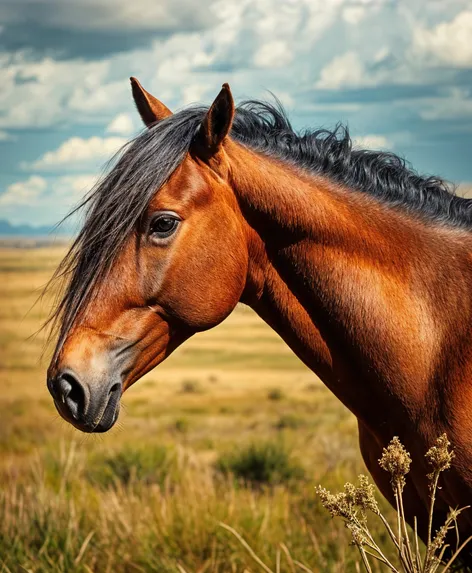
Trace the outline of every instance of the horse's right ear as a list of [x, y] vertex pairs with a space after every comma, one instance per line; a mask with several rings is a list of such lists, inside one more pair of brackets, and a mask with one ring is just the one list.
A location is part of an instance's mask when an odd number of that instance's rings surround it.
[[149, 127], [161, 120], [173, 114], [165, 105], [145, 90], [137, 79], [133, 77], [131, 77], [132, 94], [138, 111], [145, 125]]

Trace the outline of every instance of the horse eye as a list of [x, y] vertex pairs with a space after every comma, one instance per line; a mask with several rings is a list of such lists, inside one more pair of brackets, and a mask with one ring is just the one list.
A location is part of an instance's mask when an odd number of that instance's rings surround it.
[[173, 234], [179, 225], [180, 221], [175, 215], [168, 213], [164, 213], [155, 217], [152, 221], [150, 225], [150, 235], [154, 238], [162, 239], [168, 237]]

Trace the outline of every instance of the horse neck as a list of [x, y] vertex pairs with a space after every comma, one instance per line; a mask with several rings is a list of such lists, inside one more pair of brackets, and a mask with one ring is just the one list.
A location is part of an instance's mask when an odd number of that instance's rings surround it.
[[[385, 415], [384, 406], [394, 417], [396, 412], [411, 418], [422, 417], [427, 395], [444, 393], [443, 371], [451, 381], [454, 376], [454, 368], [444, 349], [468, 336], [472, 284], [469, 234], [420, 220], [362, 193], [343, 188], [324, 177], [308, 175], [277, 161], [232, 145], [229, 151], [232, 165], [232, 184], [248, 226], [248, 240], [250, 259], [247, 287], [242, 299], [279, 333], [292, 349], [359, 418], [374, 424], [376, 417]], [[433, 390], [431, 384], [439, 378], [441, 387]]]

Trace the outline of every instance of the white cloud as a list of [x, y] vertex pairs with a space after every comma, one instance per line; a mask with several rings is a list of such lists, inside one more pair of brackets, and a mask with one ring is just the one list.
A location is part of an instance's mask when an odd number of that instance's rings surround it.
[[282, 90], [278, 90], [276, 95], [284, 107], [288, 108], [292, 108], [293, 107], [295, 103], [293, 97], [287, 92]]
[[[108, 133], [126, 136], [131, 134], [129, 121], [120, 118], [121, 127], [113, 126], [114, 119], [124, 115], [134, 117], [139, 129], [138, 115], [134, 113], [128, 79], [130, 75], [138, 76], [145, 87], [173, 109], [194, 101], [211, 100], [223, 82], [229, 81], [236, 96], [265, 97], [267, 88], [277, 94], [282, 92], [296, 104], [297, 112], [308, 112], [313, 100], [312, 89], [338, 89], [393, 84], [432, 84], [438, 81], [437, 71], [420, 64], [422, 58], [406, 57], [404, 52], [413, 42], [412, 36], [423, 13], [434, 14], [434, 21], [448, 17], [445, 26], [456, 26], [453, 31], [468, 30], [467, 10], [452, 20], [443, 4], [419, 11], [413, 5], [381, 0], [295, 0], [284, 2], [277, 0], [219, 0], [197, 4], [188, 0], [171, 1], [137, 0], [131, 4], [125, 0], [97, 0], [92, 8], [92, 0], [40, 0], [52, 9], [42, 24], [63, 21], [62, 27], [101, 29], [105, 26], [127, 29], [138, 26], [146, 27], [157, 16], [162, 17], [162, 27], [178, 25], [172, 35], [156, 35], [152, 44], [147, 47], [116, 53], [101, 60], [56, 60], [50, 57], [32, 59], [27, 53], [0, 54], [0, 129], [44, 127], [58, 125], [65, 127], [79, 123], [108, 128]], [[203, 29], [197, 33], [182, 23], [187, 16], [178, 13], [186, 7], [189, 20], [197, 13], [206, 19]], [[439, 25], [430, 29], [421, 26], [418, 37], [429, 46], [434, 38], [443, 36]], [[17, 0], [2, 4], [22, 5], [36, 4], [39, 0]], [[461, 62], [466, 60], [467, 45], [460, 39]], [[11, 8], [4, 21], [12, 21], [18, 8]], [[439, 81], [448, 82], [448, 77], [442, 73]], [[436, 50], [442, 50], [442, 39]], [[455, 50], [455, 37], [450, 49]]]
[[121, 113], [116, 116], [109, 124], [106, 129], [106, 132], [114, 134], [123, 135], [123, 136], [132, 134], [135, 130], [135, 127], [133, 119], [129, 114], [125, 113]]
[[[117, 115], [132, 113], [132, 102], [127, 78], [131, 75], [137, 76], [146, 88], [174, 109], [217, 93], [219, 86], [226, 81], [230, 82], [235, 93], [255, 97], [263, 95], [263, 90], [284, 91], [294, 100], [297, 93], [308, 94], [313, 87], [336, 89], [350, 86], [371, 85], [395, 78], [405, 79], [405, 74], [372, 72], [369, 62], [379, 68], [383, 65], [371, 56], [382, 49], [390, 54], [395, 39], [393, 22], [392, 33], [381, 31], [383, 0], [295, 0], [282, 3], [278, 0], [218, 0], [196, 10], [190, 0], [179, 0], [176, 6], [188, 6], [189, 17], [196, 12], [207, 13], [206, 28], [197, 33], [183, 27], [170, 36], [157, 36], [149, 47], [116, 53], [101, 60], [56, 60], [50, 57], [32, 60], [27, 53], [18, 52], [14, 56], [0, 53], [0, 128], [30, 128], [79, 123], [107, 126]], [[48, 22], [57, 17], [64, 3], [64, 27], [79, 25], [84, 14], [95, 22], [83, 25], [101, 27], [106, 15], [110, 26], [130, 25], [143, 16], [145, 26], [153, 19], [153, 9], [178, 16], [178, 11], [169, 1], [139, 0], [130, 4], [124, 0], [98, 0], [95, 8], [85, 9], [81, 0], [42, 0], [57, 8], [57, 13], [48, 16]], [[345, 27], [345, 35], [341, 38], [326, 33], [334, 24]], [[419, 74], [411, 74], [407, 80], [416, 79]], [[17, 0], [24, 7], [28, 0]], [[370, 38], [368, 43], [359, 40], [366, 37]]]
[[[48, 57], [38, 61], [33, 61], [25, 54], [20, 52], [14, 55], [0, 53], [0, 84], [3, 88], [0, 92], [0, 127], [5, 128], [17, 127], [24, 128], [41, 127], [82, 121], [98, 111], [103, 112], [105, 108], [111, 114], [120, 101], [109, 92], [107, 101], [101, 98], [101, 108], [96, 102], [97, 98], [94, 94], [101, 93], [107, 83], [107, 78], [110, 71], [109, 61], [95, 62], [87, 62], [79, 60], [67, 61], [58, 61]], [[115, 88], [119, 95], [124, 86], [120, 83], [120, 88]], [[82, 97], [82, 107], [77, 100]], [[90, 110], [91, 103], [96, 106]]]
[[71, 88], [67, 102], [67, 110], [70, 116], [79, 114], [85, 117], [95, 117], [100, 119], [104, 112], [108, 114], [118, 109], [121, 102], [131, 102], [129, 82], [124, 77], [117, 81], [108, 81], [107, 74], [103, 74], [101, 83], [93, 82], [70, 86]]
[[208, 93], [209, 89], [208, 85], [193, 83], [183, 87], [181, 95], [182, 104], [186, 105], [199, 102], [203, 100], [204, 96]]
[[367, 75], [365, 67], [358, 54], [352, 51], [349, 51], [336, 57], [332, 60], [321, 70], [319, 79], [315, 86], [322, 89], [339, 89], [345, 87], [353, 87], [365, 84], [367, 80]]
[[[349, 48], [337, 55], [322, 67], [315, 86], [321, 89], [331, 89], [340, 90], [346, 88], [373, 87], [383, 85], [420, 85], [437, 84], [450, 85], [454, 83], [456, 68], [472, 68], [472, 9], [464, 10], [451, 19], [451, 14], [462, 2], [457, 1], [455, 6], [445, 2], [435, 4], [431, 3], [431, 10], [418, 10], [413, 3], [408, 7], [399, 2], [397, 10], [382, 11], [382, 3], [369, 0], [358, 0], [357, 4], [347, 3], [343, 5], [341, 15], [346, 24], [353, 24], [345, 30], [345, 35], [338, 44]], [[424, 26], [421, 22], [427, 16], [433, 16], [436, 22], [442, 18], [439, 23], [431, 27]], [[442, 65], [441, 73], [436, 69]]]
[[15, 182], [7, 187], [6, 191], [0, 196], [0, 205], [4, 208], [21, 207], [25, 206], [30, 207], [50, 205], [56, 207], [59, 205], [66, 205], [70, 208], [74, 204], [80, 199], [94, 186], [97, 181], [97, 176], [88, 174], [81, 174], [74, 176], [69, 175], [50, 179], [49, 180], [39, 175], [31, 175], [28, 179]]
[[54, 195], [59, 197], [60, 196], [70, 198], [69, 200], [74, 201], [81, 198], [94, 187], [98, 179], [97, 175], [87, 174], [81, 174], [77, 175], [70, 175], [58, 177], [51, 183], [50, 187]]
[[[298, 79], [290, 90], [303, 89], [313, 83], [313, 75], [324, 58], [324, 51], [315, 49], [316, 44], [329, 27], [339, 18], [340, 10], [352, 0], [298, 0], [282, 3], [278, 0], [219, 0], [197, 4], [188, 0], [170, 1], [140, 0], [130, 3], [125, 0], [96, 0], [70, 0], [40, 0], [48, 3], [50, 10], [38, 17], [44, 25], [56, 25], [60, 28], [98, 29], [106, 25], [112, 30], [120, 27], [147, 26], [155, 31], [176, 21], [176, 32], [168, 36], [156, 34], [151, 46], [116, 53], [101, 60], [56, 60], [50, 57], [34, 58], [24, 51], [14, 54], [0, 53], [0, 128], [30, 128], [79, 123], [106, 126], [118, 114], [131, 112], [132, 106], [128, 77], [132, 75], [138, 77], [146, 88], [173, 108], [215, 92], [223, 82], [230, 81], [235, 92], [257, 97], [264, 88], [287, 91], [285, 67], [290, 63], [293, 67], [289, 72]], [[0, 7], [0, 21], [13, 21], [33, 0], [15, 0], [7, 11], [3, 3]], [[199, 32], [191, 31], [194, 18], [203, 18], [204, 28]], [[182, 23], [188, 20], [192, 25], [187, 27]]]
[[95, 184], [97, 179], [96, 175], [85, 174], [50, 177], [46, 178], [36, 174], [25, 180], [18, 181], [8, 186], [5, 192], [0, 197], [1, 215], [15, 224], [27, 223], [36, 225], [57, 223], [70, 212], [72, 208], [78, 205], [84, 196]]
[[460, 13], [452, 20], [448, 22], [442, 22], [430, 29], [426, 28], [419, 28], [414, 31], [413, 40], [413, 52], [418, 55], [422, 56], [427, 60], [436, 65], [441, 64], [467, 68], [472, 67], [472, 10], [467, 10]]
[[[371, 125], [367, 130], [389, 133], [396, 128], [391, 122], [420, 116], [426, 119], [470, 117], [470, 95], [463, 90], [438, 97], [436, 87], [432, 88], [430, 97], [420, 97], [422, 89], [406, 89], [406, 85], [454, 86], [459, 73], [451, 66], [466, 67], [470, 61], [470, 0], [449, 0], [445, 2], [394, 2], [388, 0], [210, 0], [196, 3], [192, 0], [134, 0], [10, 0], [0, 1], [0, 22], [14, 23], [27, 7], [33, 21], [38, 6], [48, 6], [34, 23], [41, 30], [53, 25], [63, 32], [72, 29], [80, 35], [83, 31], [131, 32], [123, 50], [98, 59], [101, 50], [84, 49], [85, 59], [57, 59], [23, 51], [0, 54], [0, 141], [8, 136], [9, 131], [18, 128], [60, 128], [69, 137], [79, 123], [96, 127], [96, 138], [72, 138], [55, 149], [45, 147], [42, 137], [31, 138], [31, 147], [37, 144], [37, 160], [25, 166], [31, 173], [46, 174], [49, 192], [58, 198], [61, 184], [66, 198], [73, 182], [51, 178], [52, 173], [94, 171], [103, 160], [109, 158], [141, 124], [133, 105], [128, 76], [137, 76], [145, 87], [172, 109], [198, 101], [210, 102], [218, 92], [222, 83], [228, 80], [236, 97], [267, 98], [267, 90], [271, 90], [289, 106], [296, 126], [330, 125], [338, 120], [348, 120], [353, 125]], [[331, 99], [315, 90], [338, 90], [382, 86], [367, 102], [360, 91], [353, 100], [341, 92]], [[357, 140], [367, 147], [392, 147], [390, 143], [371, 135]], [[133, 47], [132, 34], [138, 29], [144, 32], [142, 37], [153, 38], [145, 47]], [[13, 135], [24, 138], [23, 131], [13, 131]], [[400, 116], [395, 111], [406, 105]], [[401, 86], [390, 92], [388, 86]], [[395, 132], [395, 144], [401, 144]]]
[[359, 25], [361, 21], [381, 11], [383, 7], [389, 3], [389, 0], [355, 0], [350, 2], [346, 2], [341, 14], [344, 21], [351, 25]]
[[355, 137], [353, 141], [354, 148], [363, 149], [370, 149], [374, 150], [381, 149], [389, 149], [393, 148], [393, 143], [386, 137], [381, 135], [375, 134], [370, 134], [362, 136]]
[[47, 188], [47, 183], [44, 178], [36, 175], [32, 175], [26, 180], [16, 182], [8, 186], [5, 192], [0, 197], [0, 205], [3, 207], [10, 206], [17, 206], [30, 205], [37, 202], [38, 198], [42, 195]]
[[30, 164], [23, 164], [23, 168], [44, 170], [61, 168], [82, 167], [88, 164], [94, 164], [104, 159], [108, 159], [116, 153], [127, 141], [126, 138], [116, 137], [101, 138], [103, 137], [93, 136], [88, 139], [84, 139], [79, 137], [73, 137], [67, 140], [63, 143], [55, 150], [47, 152], [37, 160]]
[[349, 24], [356, 25], [360, 23], [365, 17], [367, 12], [365, 7], [361, 5], [354, 5], [352, 6], [348, 6], [343, 10], [342, 15], [343, 19]]
[[360, 49], [359, 51], [349, 50], [329, 61], [321, 70], [315, 86], [320, 89], [343, 90], [341, 89], [373, 87], [383, 85], [401, 84], [407, 85], [430, 82], [430, 76], [416, 66], [414, 62], [403, 59], [399, 59], [394, 50], [383, 41], [378, 40], [375, 51], [371, 48], [367, 54]]
[[293, 60], [293, 55], [286, 42], [279, 40], [274, 40], [260, 46], [254, 56], [254, 64], [260, 68], [279, 68], [287, 65]]

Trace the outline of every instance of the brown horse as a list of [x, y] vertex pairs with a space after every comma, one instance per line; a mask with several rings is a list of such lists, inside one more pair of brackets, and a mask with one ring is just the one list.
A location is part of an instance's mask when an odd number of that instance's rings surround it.
[[[440, 179], [420, 177], [393, 154], [353, 149], [347, 130], [295, 133], [280, 107], [252, 101], [235, 108], [229, 87], [225, 84], [210, 108], [192, 107], [174, 114], [132, 79], [134, 101], [148, 129], [131, 142], [109, 174], [87, 198], [85, 224], [57, 274], [69, 274], [68, 286], [54, 316], [60, 329], [57, 347], [48, 373], [48, 386], [61, 416], [84, 432], [105, 432], [117, 421], [121, 394], [193, 334], [218, 325], [241, 302], [250, 306], [284, 339], [294, 352], [358, 418], [361, 451], [367, 466], [383, 494], [393, 503], [387, 475], [376, 462], [392, 437], [397, 434], [415, 459], [406, 489], [406, 511], [411, 523], [415, 514], [424, 537], [429, 493], [423, 455], [439, 434], [446, 432], [456, 453], [453, 468], [445, 474], [438, 504], [438, 519], [451, 507], [468, 505], [472, 500], [472, 202], [454, 196]], [[460, 525], [464, 537], [472, 533], [472, 513], [464, 512]]]

